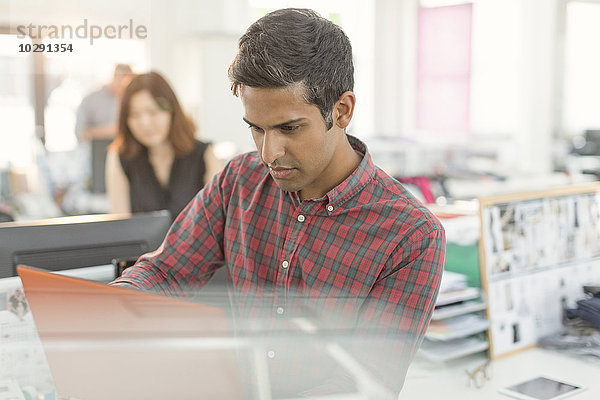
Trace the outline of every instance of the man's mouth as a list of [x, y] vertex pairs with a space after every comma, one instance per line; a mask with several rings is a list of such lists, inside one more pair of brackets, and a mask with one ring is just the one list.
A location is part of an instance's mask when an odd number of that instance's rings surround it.
[[283, 179], [287, 178], [293, 173], [295, 169], [293, 168], [289, 168], [277, 167], [273, 168], [269, 167], [269, 171], [273, 178], [278, 179]]

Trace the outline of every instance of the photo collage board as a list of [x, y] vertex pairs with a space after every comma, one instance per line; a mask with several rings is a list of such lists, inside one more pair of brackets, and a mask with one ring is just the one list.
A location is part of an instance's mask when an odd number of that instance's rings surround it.
[[541, 337], [557, 332], [562, 328], [563, 309], [576, 307], [575, 302], [583, 297], [582, 285], [597, 283], [600, 277], [600, 183], [537, 192], [493, 197], [480, 199], [481, 228], [480, 253], [480, 265], [483, 288], [488, 300], [490, 355], [494, 358], [534, 346]]

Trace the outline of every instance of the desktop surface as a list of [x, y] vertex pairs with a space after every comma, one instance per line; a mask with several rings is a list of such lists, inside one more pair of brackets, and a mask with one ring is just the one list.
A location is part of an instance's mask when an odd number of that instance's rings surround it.
[[400, 400], [419, 399], [478, 400], [484, 399], [511, 400], [506, 395], [500, 394], [497, 390], [540, 376], [544, 376], [571, 383], [584, 387], [585, 391], [568, 397], [574, 400], [591, 400], [600, 398], [600, 362], [594, 363], [566, 355], [556, 351], [537, 348], [533, 348], [491, 361], [488, 368], [491, 379], [483, 383], [482, 388], [476, 388], [473, 384], [469, 384], [469, 377], [464, 370], [472, 371], [486, 361], [485, 357], [477, 355], [461, 359], [451, 363], [443, 364], [435, 364], [422, 360], [418, 360], [412, 364], [408, 372], [404, 387], [400, 395]]

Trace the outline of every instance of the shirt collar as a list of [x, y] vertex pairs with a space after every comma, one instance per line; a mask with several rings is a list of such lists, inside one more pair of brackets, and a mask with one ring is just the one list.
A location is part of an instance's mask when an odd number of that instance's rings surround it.
[[[318, 202], [326, 200], [329, 204], [336, 208], [348, 200], [365, 187], [370, 180], [375, 176], [375, 168], [370, 154], [365, 143], [353, 136], [346, 134], [349, 142], [352, 147], [358, 154], [363, 157], [357, 168], [341, 183], [329, 191], [326, 195], [321, 198], [308, 200]], [[300, 197], [298, 192], [289, 193], [296, 204], [301, 204]]]

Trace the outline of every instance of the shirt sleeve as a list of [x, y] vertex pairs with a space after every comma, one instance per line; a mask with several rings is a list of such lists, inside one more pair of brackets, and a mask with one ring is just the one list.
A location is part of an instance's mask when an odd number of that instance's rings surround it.
[[[416, 228], [399, 243], [395, 251], [386, 263], [380, 276], [359, 309], [350, 308], [356, 317], [355, 331], [343, 343], [343, 348], [373, 380], [373, 384], [360, 386], [367, 398], [386, 399], [397, 399], [402, 388], [408, 367], [421, 343], [430, 320], [441, 281], [441, 275], [445, 261], [445, 233], [441, 226], [425, 223]], [[321, 396], [341, 393], [358, 381], [344, 368], [339, 366], [333, 371], [327, 371], [329, 378], [322, 384], [303, 393], [307, 396]]]
[[135, 265], [127, 269], [122, 276], [111, 283], [117, 286], [131, 287], [156, 292], [167, 295], [191, 296], [210, 279], [216, 270], [224, 265], [224, 249], [225, 204], [223, 200], [223, 189], [228, 167], [214, 177], [194, 198], [179, 215], [170, 228], [163, 242], [156, 251], [141, 256]]
[[357, 349], [357, 355], [368, 368], [376, 371], [386, 385], [396, 392], [400, 392], [409, 365], [421, 344], [432, 315], [441, 282], [441, 276], [445, 263], [445, 233], [441, 226], [427, 224], [417, 229], [399, 244], [376, 283], [363, 303], [358, 316], [358, 334], [375, 336], [378, 340], [369, 340], [369, 349]]

